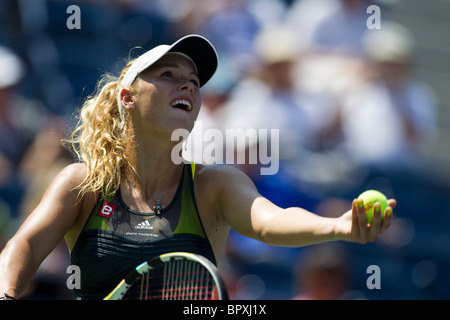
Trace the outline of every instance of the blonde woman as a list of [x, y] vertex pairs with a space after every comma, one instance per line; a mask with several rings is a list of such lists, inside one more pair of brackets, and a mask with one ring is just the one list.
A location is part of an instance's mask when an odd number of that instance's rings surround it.
[[216, 263], [223, 254], [228, 233], [231, 227], [243, 235], [277, 246], [300, 246], [327, 241], [344, 240], [362, 243], [375, 240], [390, 224], [395, 200], [390, 200], [386, 212], [380, 212], [379, 205], [372, 223], [368, 226], [362, 204], [355, 200], [350, 210], [338, 218], [324, 218], [299, 208], [280, 208], [261, 196], [249, 178], [236, 168], [229, 166], [205, 166], [188, 163], [175, 164], [171, 157], [172, 150], [179, 141], [171, 141], [171, 133], [178, 128], [192, 130], [201, 105], [200, 87], [206, 83], [216, 70], [217, 60], [216, 51], [209, 41], [199, 35], [189, 35], [170, 45], [161, 45], [147, 52], [126, 66], [118, 79], [102, 77], [96, 93], [86, 100], [81, 110], [80, 123], [71, 138], [80, 161], [64, 168], [48, 188], [40, 203], [8, 243], [0, 256], [0, 295], [7, 299], [20, 297], [42, 261], [64, 236], [71, 255], [71, 263], [81, 269], [81, 289], [75, 289], [76, 299], [103, 299], [130, 270], [143, 261], [165, 252], [186, 251], [201, 254]]

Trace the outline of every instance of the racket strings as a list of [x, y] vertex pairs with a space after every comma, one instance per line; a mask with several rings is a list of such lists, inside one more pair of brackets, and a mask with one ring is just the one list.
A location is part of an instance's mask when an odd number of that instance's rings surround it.
[[189, 260], [182, 259], [178, 260], [173, 260], [169, 263], [165, 263], [156, 267], [149, 272], [144, 273], [129, 289], [123, 299], [158, 300], [210, 300], [216, 298], [217, 289], [215, 286], [215, 282], [209, 271], [200, 264]]

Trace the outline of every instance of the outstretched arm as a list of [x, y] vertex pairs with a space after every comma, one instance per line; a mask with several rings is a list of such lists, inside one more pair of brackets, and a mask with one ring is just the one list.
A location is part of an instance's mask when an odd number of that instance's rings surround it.
[[234, 229], [241, 234], [261, 241], [270, 245], [294, 247], [329, 241], [342, 240], [363, 243], [376, 240], [377, 236], [383, 232], [389, 227], [392, 217], [392, 210], [396, 203], [395, 200], [389, 200], [389, 206], [385, 212], [375, 209], [372, 223], [368, 225], [364, 208], [359, 200], [354, 200], [351, 209], [338, 218], [322, 217], [301, 208], [295, 207], [284, 209], [277, 206], [259, 194], [250, 179], [240, 171], [232, 168], [222, 170], [216, 178], [219, 188], [217, 199], [218, 212], [222, 215], [224, 220]]

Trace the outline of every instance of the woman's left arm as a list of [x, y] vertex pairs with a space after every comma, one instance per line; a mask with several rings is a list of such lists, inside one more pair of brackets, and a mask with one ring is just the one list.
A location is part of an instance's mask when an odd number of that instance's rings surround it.
[[396, 203], [393, 199], [388, 201], [389, 207], [382, 213], [376, 205], [372, 223], [368, 226], [364, 208], [361, 201], [354, 200], [350, 210], [337, 218], [322, 217], [301, 208], [295, 207], [284, 209], [277, 206], [259, 194], [253, 182], [243, 173], [235, 168], [227, 167], [218, 170], [215, 179], [217, 190], [217, 211], [228, 224], [236, 231], [245, 236], [259, 240], [270, 245], [296, 247], [322, 242], [342, 240], [363, 243], [375, 241], [378, 235], [385, 231], [390, 225], [392, 217], [392, 210]]

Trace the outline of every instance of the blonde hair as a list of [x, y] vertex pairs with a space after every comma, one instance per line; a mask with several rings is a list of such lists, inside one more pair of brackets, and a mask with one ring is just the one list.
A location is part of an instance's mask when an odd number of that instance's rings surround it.
[[122, 168], [124, 164], [128, 162], [126, 152], [131, 141], [128, 125], [130, 116], [125, 112], [121, 118], [118, 105], [118, 94], [121, 87], [120, 82], [133, 61], [129, 61], [123, 70], [119, 78], [115, 77], [110, 74], [104, 74], [99, 80], [93, 94], [87, 97], [81, 109], [77, 126], [73, 132], [69, 141], [78, 161], [85, 163], [87, 167], [87, 174], [79, 189], [80, 198], [90, 192], [101, 193], [105, 196], [115, 193], [119, 188], [123, 173]]

